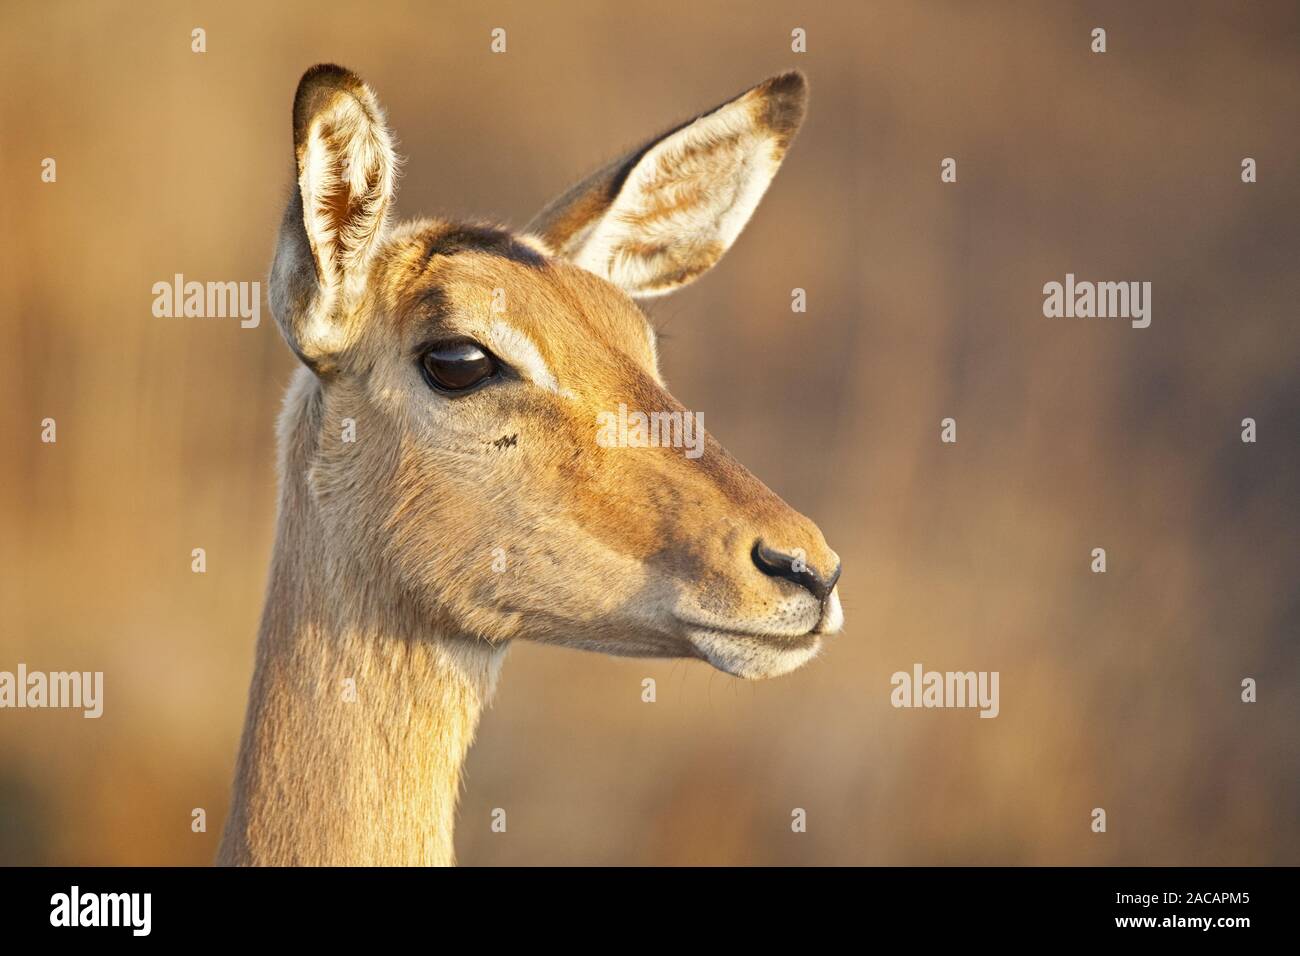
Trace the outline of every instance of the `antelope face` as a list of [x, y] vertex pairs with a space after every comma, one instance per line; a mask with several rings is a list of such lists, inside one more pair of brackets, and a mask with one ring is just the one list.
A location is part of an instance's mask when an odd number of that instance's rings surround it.
[[[658, 369], [654, 332], [632, 297], [662, 295], [710, 269], [739, 233], [774, 174], [802, 117], [805, 89], [798, 74], [776, 77], [603, 169], [558, 199], [519, 234], [488, 226], [421, 221], [388, 228], [393, 159], [381, 113], [368, 87], [338, 67], [316, 67], [303, 78], [294, 107], [299, 190], [285, 218], [272, 278], [272, 305], [282, 329], [320, 391], [320, 432], [308, 478], [333, 546], [358, 554], [446, 629], [495, 641], [525, 638], [625, 655], [699, 657], [739, 677], [770, 677], [800, 666], [841, 623], [837, 559], [818, 530], [730, 457], [668, 391]], [[340, 442], [347, 418], [355, 422], [356, 441]]]

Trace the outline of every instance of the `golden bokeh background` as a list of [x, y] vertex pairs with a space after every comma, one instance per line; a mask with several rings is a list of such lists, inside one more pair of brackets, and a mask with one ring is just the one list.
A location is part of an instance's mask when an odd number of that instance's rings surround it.
[[[9, 3], [0, 12], [0, 165], [6, 192], [0, 202], [0, 669], [105, 671], [105, 713], [0, 710], [0, 863], [207, 864], [225, 817], [271, 543], [275, 488], [272, 420], [294, 364], [266, 308], [256, 331], [233, 320], [155, 319], [150, 286], [179, 272], [191, 280], [264, 280], [291, 176], [290, 101], [299, 74], [318, 60], [347, 64], [378, 91], [406, 159], [398, 213], [489, 216], [519, 227], [551, 196], [605, 160], [772, 73], [795, 66], [808, 73], [813, 95], [805, 129], [749, 228], [717, 269], [695, 286], [649, 306], [673, 391], [742, 462], [822, 527], [844, 561], [845, 630], [810, 667], [774, 682], [742, 683], [697, 663], [632, 661], [517, 645], [470, 758], [456, 844], [463, 864], [1263, 864], [1300, 862], [1300, 682], [1296, 542], [1300, 268], [1300, 9], [1294, 3], [696, 3]], [[1152, 281], [1153, 324], [1043, 318], [1041, 286], [1070, 271], [1083, 279]], [[891, 708], [889, 676], [918, 662], [938, 670], [999, 670], [1002, 714]], [[1091, 548], [1107, 548], [1109, 573], [1089, 573]], [[507, 28], [507, 54], [489, 53], [489, 30]], [[939, 421], [957, 419], [958, 444], [940, 444]], [[939, 182], [942, 158], [958, 160], [958, 183]], [[1108, 53], [1089, 52], [1094, 26], [1108, 30]], [[58, 420], [57, 444], [39, 442], [43, 417]], [[1091, 808], [1108, 810], [1108, 833], [1091, 833]], [[508, 810], [508, 833], [489, 831], [492, 808]], [[790, 313], [792, 288], [807, 289], [808, 313]], [[1258, 680], [1259, 702], [1240, 702], [1242, 678]], [[1258, 444], [1239, 441], [1245, 416], [1258, 420]], [[190, 573], [193, 547], [207, 549], [208, 573]], [[790, 52], [792, 28], [807, 29], [808, 53]], [[39, 181], [45, 156], [57, 158], [57, 184]], [[1258, 160], [1259, 182], [1240, 182], [1245, 156]], [[658, 680], [657, 703], [641, 703], [642, 678]], [[207, 53], [189, 51], [194, 26], [207, 30]], [[808, 811], [807, 833], [790, 832], [794, 807]], [[190, 832], [194, 807], [207, 810], [207, 833]]]

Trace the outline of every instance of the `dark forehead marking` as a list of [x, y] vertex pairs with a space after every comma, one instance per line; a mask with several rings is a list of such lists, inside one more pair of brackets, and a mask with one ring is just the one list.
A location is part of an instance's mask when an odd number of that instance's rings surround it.
[[427, 266], [429, 260], [436, 255], [449, 256], [464, 252], [478, 252], [502, 257], [514, 262], [534, 268], [543, 268], [546, 262], [545, 256], [520, 241], [508, 231], [494, 227], [477, 225], [453, 225], [429, 238], [423, 265]]
[[446, 316], [448, 309], [447, 297], [443, 289], [435, 285], [430, 285], [422, 288], [418, 291], [416, 302], [417, 309], [429, 318], [440, 319]]

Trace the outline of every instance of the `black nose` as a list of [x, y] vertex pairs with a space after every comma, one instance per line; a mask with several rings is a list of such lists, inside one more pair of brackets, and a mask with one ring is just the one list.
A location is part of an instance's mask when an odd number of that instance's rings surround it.
[[803, 587], [821, 602], [826, 602], [840, 575], [841, 566], [837, 566], [829, 578], [822, 578], [805, 559], [767, 547], [762, 540], [757, 540], [750, 555], [755, 565], [766, 576], [783, 578]]

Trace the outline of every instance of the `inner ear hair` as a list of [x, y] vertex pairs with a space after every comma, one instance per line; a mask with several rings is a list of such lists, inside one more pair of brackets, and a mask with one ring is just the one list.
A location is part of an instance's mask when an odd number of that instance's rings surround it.
[[774, 76], [712, 110], [653, 139], [591, 175], [548, 205], [527, 227], [560, 255], [611, 281], [635, 296], [655, 296], [685, 285], [712, 267], [735, 241], [772, 180], [803, 120], [808, 88], [802, 73], [791, 72]]
[[398, 164], [382, 111], [374, 94], [356, 75], [339, 66], [324, 64], [310, 68], [299, 82], [293, 105], [293, 131], [297, 187], [286, 212], [272, 269], [270, 294], [274, 314], [290, 347], [310, 367], [318, 371], [330, 365], [330, 356], [345, 348], [357, 332], [349, 326], [347, 304], [363, 290], [371, 257], [385, 232]]

